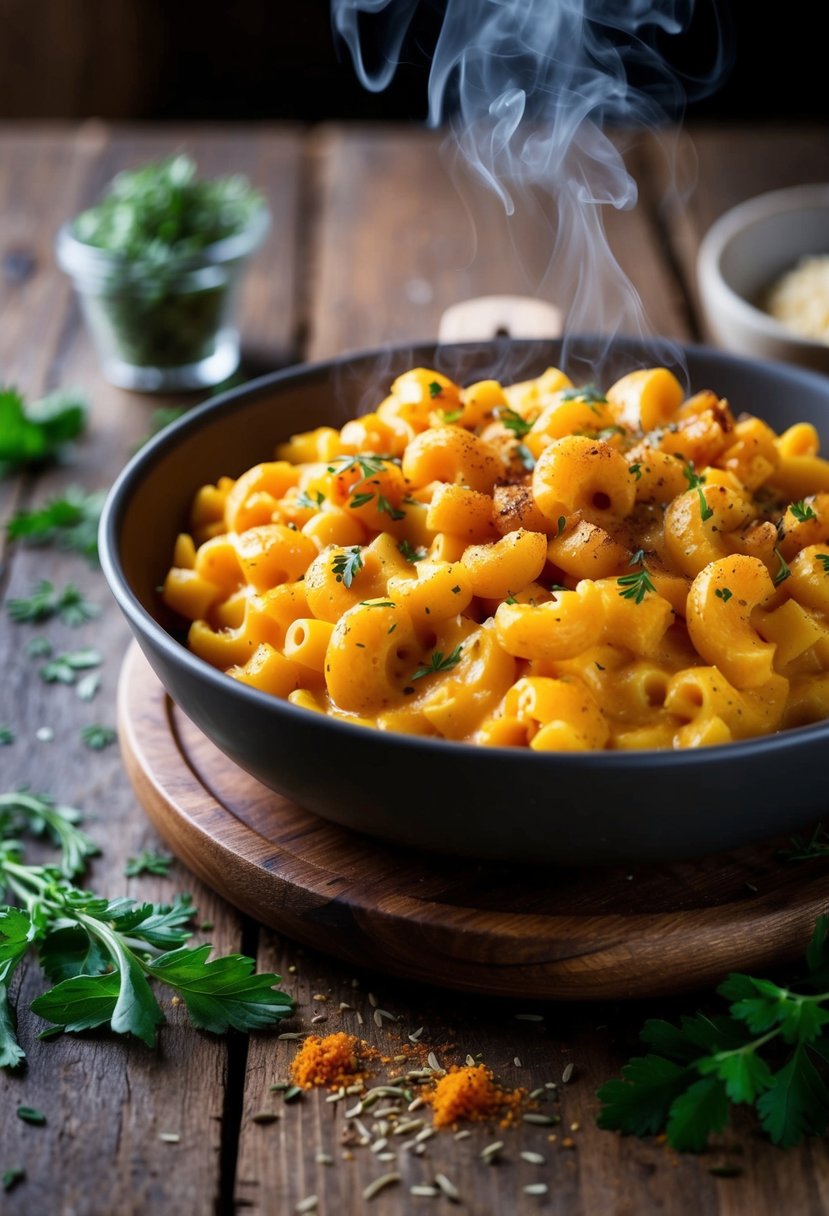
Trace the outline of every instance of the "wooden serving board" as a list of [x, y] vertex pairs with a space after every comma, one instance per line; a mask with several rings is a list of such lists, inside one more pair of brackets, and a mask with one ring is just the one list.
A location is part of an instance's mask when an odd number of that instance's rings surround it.
[[400, 849], [329, 823], [269, 790], [229, 761], [171, 701], [134, 642], [124, 660], [119, 689], [119, 729], [125, 764], [139, 801], [170, 848], [199, 877], [244, 912], [301, 943], [360, 966], [448, 988], [523, 999], [617, 999], [669, 994], [714, 984], [731, 970], [763, 969], [801, 954], [818, 913], [829, 910], [829, 858], [797, 863], [782, 861], [777, 852], [790, 843], [783, 838], [693, 862], [619, 870], [569, 871], [467, 860]]

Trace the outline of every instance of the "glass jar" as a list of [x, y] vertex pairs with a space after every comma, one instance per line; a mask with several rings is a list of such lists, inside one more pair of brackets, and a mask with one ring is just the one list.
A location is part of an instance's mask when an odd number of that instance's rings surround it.
[[55, 249], [58, 264], [72, 279], [106, 378], [118, 387], [142, 391], [178, 391], [213, 386], [228, 378], [238, 368], [240, 357], [239, 330], [235, 319], [239, 285], [250, 256], [266, 236], [270, 221], [269, 211], [264, 205], [256, 210], [246, 228], [185, 258], [174, 259], [152, 272], [143, 271], [124, 257], [78, 240], [73, 233], [73, 221], [64, 224], [57, 235]]

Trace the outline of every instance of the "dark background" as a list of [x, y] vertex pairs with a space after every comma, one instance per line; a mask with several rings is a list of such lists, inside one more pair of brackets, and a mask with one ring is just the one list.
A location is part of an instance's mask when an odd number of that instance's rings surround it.
[[[425, 115], [429, 51], [440, 21], [440, 0], [422, 0], [415, 34], [405, 43], [403, 63], [390, 89], [379, 95], [366, 91], [358, 81], [346, 51], [334, 43], [327, 0], [84, 0], [0, 0], [0, 118], [89, 118], [152, 120], [296, 120], [302, 122], [342, 119], [422, 121]], [[825, 119], [829, 114], [825, 39], [817, 26], [823, 6], [798, 0], [774, 7], [744, 0], [717, 0], [732, 66], [718, 88], [704, 96], [691, 96], [686, 113], [690, 118], [743, 121], [754, 119]], [[710, 70], [715, 32], [711, 0], [697, 0], [689, 32], [663, 44], [673, 66], [693, 74]], [[630, 0], [608, 0], [608, 4], [627, 4]]]

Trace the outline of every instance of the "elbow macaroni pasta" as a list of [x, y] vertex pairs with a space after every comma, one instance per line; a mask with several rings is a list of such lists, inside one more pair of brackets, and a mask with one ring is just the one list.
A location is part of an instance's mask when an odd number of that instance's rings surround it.
[[166, 605], [189, 622], [188, 646], [236, 680], [304, 708], [371, 728], [538, 751], [696, 747], [722, 744], [829, 718], [829, 462], [819, 456], [816, 429], [800, 422], [779, 435], [753, 415], [734, 418], [727, 402], [708, 389], [688, 398], [667, 368], [637, 369], [606, 389], [576, 386], [556, 367], [531, 381], [505, 386], [491, 380], [461, 388], [433, 370], [418, 367], [399, 377], [374, 413], [293, 436], [262, 464], [197, 490], [187, 532], [179, 535], [162, 593]]

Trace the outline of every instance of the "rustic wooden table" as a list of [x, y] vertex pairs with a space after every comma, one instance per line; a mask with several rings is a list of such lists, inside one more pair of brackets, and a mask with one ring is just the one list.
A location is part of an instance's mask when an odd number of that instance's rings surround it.
[[[83, 809], [88, 829], [104, 846], [88, 881], [99, 892], [160, 900], [190, 889], [217, 950], [255, 954], [260, 969], [279, 971], [299, 1004], [295, 1019], [268, 1032], [219, 1039], [190, 1029], [180, 1008], [169, 1007], [157, 1051], [110, 1035], [88, 1034], [38, 1042], [42, 1023], [27, 1010], [42, 981], [36, 966], [27, 966], [13, 992], [28, 1064], [0, 1081], [0, 1172], [20, 1164], [26, 1179], [2, 1197], [3, 1212], [105, 1216], [109, 1213], [290, 1213], [311, 1194], [322, 1213], [449, 1211], [450, 1199], [412, 1197], [409, 1188], [445, 1173], [460, 1191], [462, 1209], [474, 1214], [695, 1212], [732, 1214], [821, 1213], [829, 1206], [829, 1151], [822, 1140], [782, 1153], [738, 1123], [711, 1152], [696, 1157], [597, 1130], [595, 1091], [632, 1051], [643, 1017], [692, 1011], [696, 996], [637, 1005], [563, 1005], [542, 1007], [540, 1021], [517, 1020], [512, 1002], [462, 997], [354, 970], [305, 950], [244, 918], [175, 863], [168, 878], [124, 878], [126, 858], [159, 844], [128, 783], [116, 747], [93, 753], [80, 743], [79, 728], [92, 721], [114, 725], [116, 680], [129, 633], [100, 575], [76, 555], [6, 545], [0, 569], [3, 598], [28, 595], [39, 578], [78, 582], [104, 609], [98, 621], [75, 631], [56, 624], [41, 628], [57, 647], [93, 642], [104, 654], [102, 693], [87, 706], [68, 688], [41, 683], [22, 649], [35, 628], [2, 621], [0, 723], [12, 724], [16, 741], [0, 751], [3, 791], [26, 785]], [[481, 200], [475, 240], [468, 206], [457, 193], [436, 136], [408, 129], [114, 129], [93, 123], [76, 128], [7, 127], [0, 132], [0, 380], [33, 397], [59, 386], [80, 385], [92, 402], [89, 431], [66, 462], [38, 474], [0, 481], [0, 518], [80, 484], [88, 491], [106, 488], [148, 428], [153, 411], [170, 400], [118, 391], [103, 382], [69, 284], [56, 268], [51, 244], [59, 222], [93, 200], [117, 169], [178, 148], [192, 151], [204, 172], [242, 171], [267, 193], [275, 216], [269, 238], [245, 285], [242, 312], [245, 375], [349, 350], [434, 337], [442, 310], [460, 300], [489, 293], [525, 293], [533, 286], [514, 259], [503, 216]], [[286, 1075], [296, 1044], [278, 1033], [308, 1028], [313, 1015], [327, 1014], [325, 1029], [357, 1029], [356, 1010], [366, 1015], [359, 1032], [387, 1050], [389, 1037], [370, 1018], [369, 992], [414, 1028], [486, 1059], [510, 1085], [559, 1082], [562, 1125], [551, 1142], [548, 1128], [525, 1125], [507, 1134], [501, 1163], [487, 1168], [478, 1156], [493, 1134], [478, 1127], [465, 1141], [437, 1135], [422, 1156], [399, 1154], [402, 1183], [366, 1202], [363, 1188], [388, 1167], [363, 1147], [342, 1159], [343, 1108], [317, 1094], [285, 1107], [274, 1123], [253, 1118], [279, 1102], [268, 1087]], [[829, 145], [822, 130], [752, 128], [686, 131], [677, 146], [687, 194], [663, 203], [664, 153], [646, 138], [630, 154], [641, 197], [635, 210], [607, 216], [611, 244], [661, 333], [682, 339], [704, 339], [694, 282], [694, 256], [700, 236], [718, 214], [742, 198], [779, 185], [829, 178]], [[45, 1111], [47, 1124], [32, 1127], [15, 1117], [20, 1103]], [[725, 1179], [710, 1170], [724, 1160], [740, 1163], [741, 1175]], [[527, 1164], [519, 1153], [541, 1150], [546, 1164]], [[545, 1196], [526, 1195], [524, 1185], [544, 1181]], [[318, 1164], [320, 1150], [332, 1155], [335, 1164]]]

